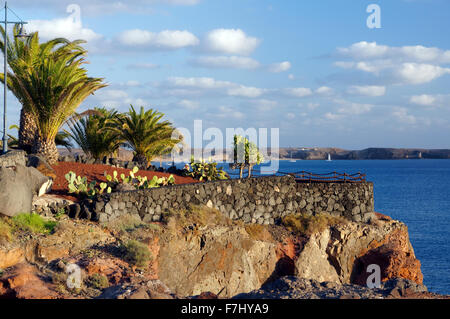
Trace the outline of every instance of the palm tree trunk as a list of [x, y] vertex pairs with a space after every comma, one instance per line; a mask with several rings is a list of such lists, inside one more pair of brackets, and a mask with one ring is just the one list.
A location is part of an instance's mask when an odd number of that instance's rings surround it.
[[146, 156], [143, 154], [137, 154], [133, 157], [133, 160], [135, 163], [136, 161], [142, 170], [142, 168], [147, 169], [148, 167], [148, 162]]
[[58, 163], [59, 153], [57, 149], [55, 141], [53, 140], [48, 141], [43, 139], [38, 135], [36, 135], [35, 143], [34, 144], [32, 150], [32, 152], [41, 156], [51, 165]]
[[37, 131], [37, 127], [35, 123], [34, 119], [31, 113], [22, 108], [20, 115], [20, 126], [18, 134], [19, 142], [19, 148], [24, 149], [27, 153], [31, 153]]

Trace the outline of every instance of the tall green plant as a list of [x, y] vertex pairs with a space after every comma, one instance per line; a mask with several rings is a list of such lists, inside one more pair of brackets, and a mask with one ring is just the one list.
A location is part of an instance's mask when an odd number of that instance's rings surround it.
[[95, 108], [86, 116], [76, 116], [68, 121], [71, 133], [69, 133], [71, 137], [89, 157], [93, 158], [97, 161], [104, 157], [115, 153], [119, 148], [122, 142], [122, 140], [117, 131], [113, 129], [117, 122], [118, 117], [120, 116], [118, 112], [114, 110], [109, 110], [105, 108]]
[[252, 169], [254, 165], [258, 165], [264, 160], [263, 157], [255, 143], [251, 142], [246, 138], [239, 135], [234, 135], [234, 167], [240, 169], [240, 178], [244, 177], [243, 176], [244, 167], [248, 167], [248, 177], [251, 177]]
[[[8, 87], [20, 102], [27, 115], [32, 117], [32, 121], [36, 126], [33, 144], [31, 151], [43, 155], [51, 165], [58, 160], [58, 153], [55, 142], [55, 138], [60, 128], [84, 100], [88, 96], [104, 86], [102, 79], [89, 77], [86, 69], [82, 67], [85, 62], [84, 57], [87, 52], [81, 45], [86, 42], [79, 40], [71, 42], [66, 39], [59, 38], [40, 44], [37, 31], [29, 38], [23, 41], [14, 36], [14, 41], [9, 41], [7, 51], [11, 72], [8, 73]], [[14, 35], [18, 35], [19, 29], [16, 24], [13, 31]], [[0, 50], [4, 49], [4, 40], [0, 44]], [[4, 84], [4, 75], [0, 73], [0, 79]], [[4, 29], [0, 27], [0, 31], [5, 39]]]
[[118, 124], [115, 129], [119, 135], [134, 152], [134, 156], [133, 161], [137, 162], [142, 166], [148, 167], [148, 163], [156, 157], [169, 154], [176, 145], [182, 141], [182, 136], [178, 134], [172, 123], [166, 120], [163, 121], [164, 114], [152, 109], [146, 111], [141, 106], [139, 114], [131, 104], [128, 112], [118, 119]]

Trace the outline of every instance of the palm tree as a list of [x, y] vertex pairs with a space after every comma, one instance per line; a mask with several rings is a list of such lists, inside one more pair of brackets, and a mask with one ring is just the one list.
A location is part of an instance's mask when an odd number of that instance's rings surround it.
[[[7, 50], [9, 66], [12, 73], [15, 74], [18, 68], [23, 68], [25, 63], [29, 68], [37, 63], [43, 57], [58, 49], [61, 52], [66, 49], [70, 43], [68, 40], [61, 38], [54, 39], [45, 43], [39, 44], [38, 34], [34, 33], [25, 39], [16, 37], [18, 30], [17, 24], [13, 29], [14, 41], [12, 41], [8, 38], [9, 45]], [[22, 107], [20, 115], [20, 124], [18, 136], [18, 146], [30, 153], [33, 145], [37, 129], [36, 125], [31, 112], [24, 107]], [[3, 54], [4, 52], [4, 41], [0, 40], [0, 48]], [[4, 39], [5, 35], [4, 30], [0, 25], [0, 31]]]
[[87, 116], [77, 115], [68, 122], [71, 131], [69, 134], [72, 139], [79, 145], [86, 155], [98, 161], [105, 156], [115, 153], [123, 142], [116, 130], [112, 129], [113, 125], [117, 124], [117, 120], [120, 115], [114, 110], [108, 110], [105, 108], [94, 108]]
[[118, 119], [118, 124], [115, 128], [117, 132], [126, 143], [134, 152], [134, 161], [147, 168], [150, 161], [156, 157], [170, 153], [183, 138], [176, 130], [169, 121], [161, 121], [165, 114], [152, 109], [145, 111], [143, 106], [138, 114], [132, 105], [129, 110], [123, 117]]
[[[14, 41], [9, 41], [7, 51], [11, 72], [8, 72], [8, 87], [13, 93], [22, 105], [23, 109], [21, 116], [21, 132], [19, 132], [19, 144], [29, 144], [29, 140], [33, 139], [31, 151], [45, 157], [50, 164], [57, 163], [59, 153], [56, 147], [55, 140], [60, 128], [73, 113], [86, 97], [105, 86], [101, 78], [88, 78], [86, 69], [82, 68], [86, 51], [81, 45], [84, 41], [79, 40], [71, 42], [66, 39], [59, 38], [40, 44], [37, 31], [29, 39], [21, 40], [16, 37]], [[17, 24], [13, 32], [15, 36], [19, 32]], [[4, 75], [0, 73], [0, 79], [4, 84]], [[0, 42], [0, 49], [4, 49], [4, 42]], [[4, 29], [0, 27], [3, 37], [5, 37]], [[31, 126], [35, 125], [35, 129]]]
[[[72, 143], [67, 139], [71, 138], [69, 133], [63, 131], [59, 131], [55, 138], [55, 142], [57, 146], [61, 146], [65, 147], [70, 153], [72, 147], [73, 147]], [[19, 146], [19, 139], [9, 134], [8, 135], [9, 138], [8, 145], [14, 148], [18, 148]], [[18, 130], [20, 129], [16, 124], [9, 126], [9, 130], [13, 130], [14, 129]]]

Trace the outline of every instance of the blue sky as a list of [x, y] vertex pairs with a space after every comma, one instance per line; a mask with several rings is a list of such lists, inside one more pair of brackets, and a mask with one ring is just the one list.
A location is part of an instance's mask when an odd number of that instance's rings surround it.
[[[87, 1], [43, 0], [39, 1], [13, 0], [8, 4], [21, 18], [29, 22], [28, 31], [38, 30], [43, 40], [59, 36], [88, 39], [89, 74], [104, 77], [109, 86], [86, 100], [81, 109], [102, 105], [126, 111], [129, 105], [150, 107], [161, 111], [179, 127], [192, 128], [194, 119], [202, 119], [204, 128], [251, 127], [280, 128], [280, 146], [329, 146], [357, 149], [369, 147], [409, 147], [450, 148], [448, 138], [450, 131], [450, 41], [448, 34], [450, 27], [450, 2], [445, 0], [389, 0], [379, 1], [331, 0], [309, 1], [287, 0], [278, 1], [260, 0], [169, 0]], [[378, 4], [381, 9], [381, 29], [369, 29], [365, 23], [370, 14], [365, 11], [369, 4]], [[9, 125], [18, 121], [19, 104], [10, 97]]]

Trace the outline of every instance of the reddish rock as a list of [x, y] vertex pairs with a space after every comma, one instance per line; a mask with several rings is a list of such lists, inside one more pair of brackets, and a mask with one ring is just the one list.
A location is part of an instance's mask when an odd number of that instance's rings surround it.
[[381, 280], [384, 282], [393, 278], [406, 278], [419, 284], [423, 284], [423, 275], [421, 271], [421, 265], [420, 261], [416, 259], [414, 252], [409, 240], [408, 230], [400, 229], [393, 232], [382, 242], [373, 242], [369, 250], [363, 252], [359, 258], [355, 261], [355, 265], [352, 282], [362, 285], [366, 285], [367, 278], [370, 274], [365, 271], [369, 265], [374, 264], [379, 265], [381, 269]]
[[80, 262], [81, 266], [85, 269], [87, 275], [90, 276], [94, 274], [100, 274], [106, 276], [111, 284], [117, 284], [122, 281], [122, 278], [125, 277], [129, 268], [129, 264], [117, 258], [110, 258], [102, 259], [97, 257], [91, 260], [85, 260]]
[[30, 299], [57, 299], [59, 296], [56, 292], [49, 289], [50, 284], [46, 283], [38, 276], [34, 267], [28, 264], [22, 264], [18, 265], [0, 281], [0, 297], [7, 298]]
[[5, 269], [14, 266], [19, 263], [24, 261], [25, 259], [25, 253], [23, 249], [19, 247], [11, 249], [5, 250], [7, 249], [0, 249], [0, 269]]

